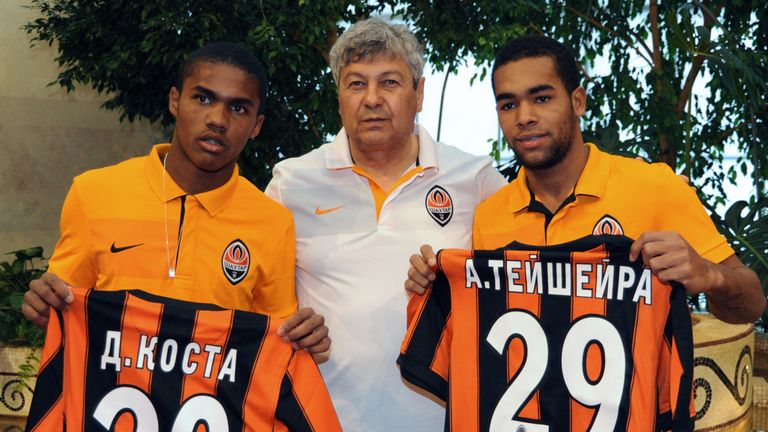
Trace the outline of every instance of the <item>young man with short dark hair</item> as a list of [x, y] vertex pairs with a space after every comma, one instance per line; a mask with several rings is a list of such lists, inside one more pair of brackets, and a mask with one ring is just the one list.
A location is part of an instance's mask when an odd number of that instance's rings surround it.
[[110, 167], [89, 171], [75, 178], [62, 209], [61, 237], [49, 262], [48, 274], [31, 283], [21, 310], [27, 318], [40, 325], [46, 325], [51, 306], [57, 309], [65, 308], [72, 299], [69, 286], [102, 290], [140, 289], [161, 296], [284, 317], [291, 316], [278, 331], [298, 349], [303, 348], [313, 353], [326, 351], [330, 344], [322, 318], [307, 307], [296, 313], [297, 303], [294, 287], [295, 241], [293, 220], [290, 212], [266, 196], [238, 173], [236, 161], [247, 140], [258, 136], [264, 119], [263, 106], [268, 86], [266, 75], [258, 60], [240, 45], [229, 43], [214, 43], [194, 51], [180, 69], [177, 85], [169, 91], [169, 110], [177, 119], [171, 143], [155, 145], [148, 156], [131, 159]]
[[[693, 348], [688, 310], [682, 291], [668, 287], [675, 282], [691, 293], [706, 293], [712, 314], [728, 322], [754, 322], [767, 304], [756, 275], [738, 259], [724, 237], [720, 235], [695, 194], [669, 167], [608, 154], [583, 141], [578, 119], [586, 110], [586, 92], [578, 83], [575, 59], [561, 43], [542, 36], [527, 36], [510, 41], [498, 54], [491, 73], [499, 123], [522, 168], [515, 180], [478, 205], [473, 219], [473, 252], [446, 251], [440, 257], [443, 273], [432, 291], [409, 303], [410, 325], [399, 360], [404, 377], [450, 403], [445, 430], [581, 430], [589, 426], [599, 430], [693, 430], [691, 403]], [[421, 295], [436, 277], [437, 258], [429, 245], [411, 257], [406, 288]], [[625, 296], [624, 288], [643, 286], [632, 267], [646, 273], [645, 298]], [[553, 256], [560, 255], [559, 268]]]
[[[608, 221], [628, 237], [636, 239], [632, 247], [632, 258], [642, 257], [646, 265], [663, 281], [679, 282], [691, 293], [706, 293], [713, 315], [727, 322], [755, 322], [767, 305], [757, 275], [744, 265], [717, 230], [693, 191], [667, 165], [646, 163], [605, 153], [592, 144], [583, 143], [579, 120], [586, 107], [586, 92], [578, 83], [575, 59], [562, 44], [544, 36], [525, 36], [513, 40], [499, 51], [493, 67], [492, 78], [499, 123], [522, 168], [517, 178], [477, 207], [473, 225], [473, 244], [475, 249], [494, 249], [515, 241], [535, 245], [547, 245], [567, 242], [599, 231], [601, 221]], [[412, 255], [407, 288], [420, 294], [435, 276], [428, 264], [433, 264], [435, 257], [430, 247], [424, 246], [421, 256]]]

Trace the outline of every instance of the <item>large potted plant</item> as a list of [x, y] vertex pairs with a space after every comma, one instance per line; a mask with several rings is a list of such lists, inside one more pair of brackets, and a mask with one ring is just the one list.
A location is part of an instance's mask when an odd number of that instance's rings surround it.
[[[766, 352], [768, 345], [765, 331], [768, 324], [768, 316], [763, 315], [756, 325], [758, 333], [752, 334], [753, 325], [731, 325], [723, 323], [707, 315], [696, 315], [694, 330], [694, 391], [696, 395], [696, 429], [740, 431], [747, 431], [751, 422], [753, 429], [762, 430], [768, 427], [765, 381], [760, 377], [767, 371]], [[722, 218], [710, 208], [712, 219], [745, 264], [756, 272], [764, 289], [768, 288], [768, 198], [763, 197], [750, 203], [739, 201], [731, 205]], [[701, 305], [701, 298], [694, 300], [694, 305]]]
[[28, 412], [40, 355], [40, 348], [44, 340], [44, 331], [25, 319], [20, 310], [27, 287], [30, 281], [41, 276], [46, 267], [43, 258], [43, 250], [40, 246], [27, 249], [14, 251], [7, 254], [13, 256], [10, 260], [0, 262], [0, 416], [25, 417]]

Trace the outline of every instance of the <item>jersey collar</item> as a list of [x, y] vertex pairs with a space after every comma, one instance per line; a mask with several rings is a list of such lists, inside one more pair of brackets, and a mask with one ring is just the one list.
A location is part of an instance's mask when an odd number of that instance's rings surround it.
[[[164, 170], [162, 160], [163, 156], [170, 150], [170, 144], [158, 144], [153, 147], [145, 163], [145, 173], [151, 188], [159, 200], [167, 202], [187, 194]], [[239, 176], [239, 170], [236, 165], [233, 173], [229, 180], [223, 185], [213, 190], [194, 195], [210, 215], [215, 215], [224, 210], [234, 194]], [[165, 194], [163, 191], [163, 175], [165, 175]]]
[[[329, 150], [326, 155], [326, 168], [331, 170], [350, 169], [354, 166], [349, 145], [347, 134], [343, 127], [330, 144]], [[423, 126], [416, 124], [414, 130], [418, 137], [419, 143], [419, 150], [418, 159], [419, 165], [424, 169], [433, 168], [438, 169], [437, 150], [435, 142]]]
[[[610, 169], [609, 159], [607, 154], [601, 151], [592, 143], [585, 144], [589, 149], [589, 154], [587, 162], [582, 173], [577, 182], [574, 192], [575, 196], [587, 195], [599, 198], [603, 196], [609, 179]], [[510, 184], [509, 205], [509, 212], [515, 213], [527, 208], [531, 202], [532, 194], [528, 188], [525, 179], [525, 169], [521, 168], [516, 179]]]

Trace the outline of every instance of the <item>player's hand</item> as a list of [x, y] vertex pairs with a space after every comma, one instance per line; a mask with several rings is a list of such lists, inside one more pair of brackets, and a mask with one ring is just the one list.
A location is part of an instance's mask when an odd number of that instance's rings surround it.
[[718, 273], [711, 262], [701, 257], [679, 233], [668, 231], [645, 232], [631, 245], [629, 259], [635, 261], [641, 254], [644, 263], [661, 281], [666, 283], [674, 281], [682, 284], [688, 292], [695, 294], [705, 292], [714, 284]]
[[435, 279], [436, 275], [435, 271], [437, 267], [437, 259], [435, 253], [430, 245], [423, 245], [420, 249], [420, 254], [415, 254], [410, 257], [410, 266], [407, 275], [408, 277], [404, 285], [406, 290], [410, 293], [421, 295], [425, 293]]
[[318, 314], [311, 308], [302, 308], [286, 320], [277, 330], [278, 335], [291, 344], [295, 350], [304, 350], [312, 354], [318, 354], [330, 350], [331, 340], [328, 336], [329, 332], [328, 327], [324, 325], [324, 320], [323, 316]]
[[66, 310], [74, 298], [70, 290], [70, 286], [55, 274], [46, 272], [38, 279], [31, 281], [29, 285], [29, 289], [24, 296], [24, 302], [21, 307], [21, 311], [26, 318], [38, 326], [46, 327], [49, 319], [50, 307], [53, 307], [58, 310]]

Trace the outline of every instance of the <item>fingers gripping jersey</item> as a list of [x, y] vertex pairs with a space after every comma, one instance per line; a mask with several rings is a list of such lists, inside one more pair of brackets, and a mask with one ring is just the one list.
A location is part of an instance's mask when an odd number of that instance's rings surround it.
[[692, 430], [692, 331], [684, 290], [661, 283], [641, 261], [630, 262], [627, 256], [632, 240], [618, 236], [589, 236], [571, 243], [543, 248], [514, 243], [495, 251], [442, 250], [438, 257], [440, 271], [431, 291], [422, 296], [413, 296], [408, 307], [409, 325], [398, 361], [404, 378], [447, 401], [446, 431], [615, 431]]
[[27, 431], [113, 431], [269, 431], [286, 427], [292, 431], [339, 431], [340, 426], [317, 367], [309, 354], [292, 350], [275, 332], [278, 324], [266, 315], [222, 309], [212, 305], [184, 302], [155, 296], [139, 291], [101, 291], [72, 289], [75, 299], [67, 312], [52, 313], [41, 362], [41, 368], [27, 425]]

